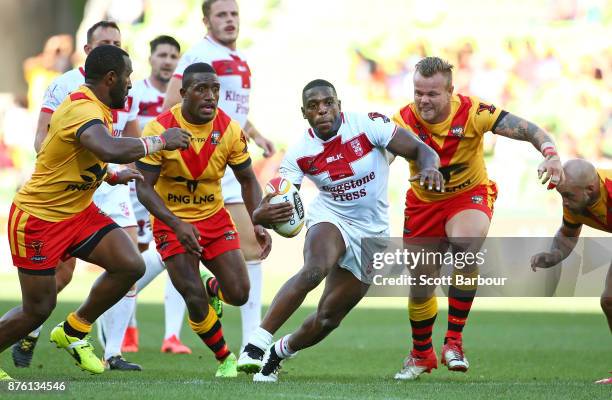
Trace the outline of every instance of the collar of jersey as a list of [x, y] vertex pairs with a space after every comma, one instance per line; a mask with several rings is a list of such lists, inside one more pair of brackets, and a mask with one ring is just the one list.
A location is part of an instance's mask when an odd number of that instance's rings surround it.
[[81, 85], [79, 89], [93, 101], [100, 105], [105, 111], [106, 112], [110, 115], [111, 111], [111, 108], [109, 107], [101, 101], [99, 99], [95, 94], [93, 91], [83, 84], [84, 85]]
[[193, 128], [198, 130], [199, 131], [205, 129], [206, 129], [212, 125], [218, 113], [218, 109], [216, 110], [215, 111], [215, 115], [212, 120], [204, 124], [193, 124], [186, 120], [182, 114], [182, 110], [179, 106], [177, 114], [174, 115], [179, 117], [179, 122], [187, 128]]
[[215, 46], [223, 49], [231, 53], [231, 54], [238, 55], [237, 50], [233, 50], [222, 44], [218, 42], [209, 35], [205, 35], [205, 40], [209, 41], [211, 43]]

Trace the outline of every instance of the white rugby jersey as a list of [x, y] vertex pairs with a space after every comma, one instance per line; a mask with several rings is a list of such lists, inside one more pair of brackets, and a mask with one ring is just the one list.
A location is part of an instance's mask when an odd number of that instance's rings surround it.
[[245, 126], [249, 110], [249, 100], [251, 85], [251, 71], [242, 52], [232, 50], [214, 41], [209, 35], [183, 54], [173, 75], [180, 79], [188, 66], [194, 63], [201, 62], [209, 64], [215, 69], [220, 81], [219, 107], [233, 119], [239, 122], [241, 127]]
[[[68, 71], [55, 79], [46, 90], [40, 112], [53, 113], [69, 94], [85, 83], [85, 72], [82, 66]], [[121, 136], [127, 122], [137, 118], [138, 105], [139, 101], [133, 95], [133, 91], [130, 90], [123, 109], [118, 110], [114, 109], [111, 110], [113, 118], [113, 136]]]
[[396, 132], [396, 125], [385, 116], [378, 113], [341, 113], [342, 125], [335, 136], [325, 141], [316, 136], [312, 128], [308, 129], [298, 142], [289, 149], [281, 163], [279, 173], [294, 184], [301, 184], [305, 175], [319, 188], [319, 194], [310, 205], [307, 214], [330, 212], [351, 224], [362, 227], [369, 231], [382, 231], [388, 228], [388, 213], [387, 186], [389, 174], [389, 165], [386, 158], [386, 147]]
[[143, 130], [145, 125], [161, 113], [163, 102], [166, 94], [161, 92], [151, 84], [150, 80], [147, 78], [138, 81], [134, 84], [131, 90], [135, 98], [139, 98], [139, 104], [137, 112], [137, 117], [141, 131]]

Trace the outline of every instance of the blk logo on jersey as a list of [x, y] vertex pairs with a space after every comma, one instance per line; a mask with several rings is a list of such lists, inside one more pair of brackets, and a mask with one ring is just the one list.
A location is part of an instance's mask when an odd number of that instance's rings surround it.
[[199, 182], [198, 180], [191, 180], [181, 176], [176, 176], [178, 177], [169, 177], [169, 179], [171, 179], [177, 182], [185, 182], [188, 189], [190, 193], [194, 193], [197, 189]]
[[343, 155], [340, 153], [326, 158], [326, 162], [329, 163], [330, 163], [344, 159]]
[[95, 164], [84, 170], [90, 173], [94, 176], [93, 177], [89, 175], [79, 175], [85, 183], [80, 184], [72, 183], [68, 184], [64, 190], [65, 191], [76, 191], [95, 190], [101, 185], [107, 170], [106, 165], [103, 169], [99, 164]]
[[374, 147], [370, 142], [365, 133], [361, 134], [347, 142], [343, 143], [340, 136], [325, 144], [323, 151], [317, 155], [302, 157], [296, 160], [301, 170], [310, 175], [317, 175], [327, 172], [331, 181], [336, 181], [353, 176], [354, 172], [351, 164], [370, 153]]
[[224, 233], [225, 239], [226, 241], [235, 240], [236, 238], [236, 231], [232, 230], [231, 230]]
[[85, 182], [100, 181], [103, 179], [106, 173], [107, 169], [106, 167], [102, 168], [99, 164], [95, 164], [84, 170], [91, 173], [94, 175], [95, 179], [87, 175], [81, 175], [81, 177]]

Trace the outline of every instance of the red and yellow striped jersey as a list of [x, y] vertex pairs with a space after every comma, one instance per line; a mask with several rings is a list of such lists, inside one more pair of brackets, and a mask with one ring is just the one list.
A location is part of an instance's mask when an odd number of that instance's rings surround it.
[[[478, 98], [459, 95], [453, 95], [451, 99], [451, 112], [445, 121], [435, 124], [429, 124], [421, 119], [416, 109], [415, 104], [411, 103], [400, 109], [393, 119], [396, 124], [417, 134], [422, 140], [436, 151], [440, 158], [441, 164], [440, 170], [445, 177], [445, 193], [435, 192], [425, 190], [420, 186], [418, 181], [412, 182], [411, 188], [416, 196], [423, 201], [433, 201], [446, 199], [489, 181], [484, 160], [483, 149], [483, 134], [493, 129], [502, 111], [494, 106], [483, 102]], [[410, 170], [412, 176], [418, 172], [415, 161], [410, 161]]]
[[597, 229], [612, 233], [612, 170], [597, 169], [600, 181], [600, 196], [597, 202], [590, 207], [582, 214], [575, 214], [565, 207], [563, 210], [563, 218], [567, 223], [575, 225], [584, 224]]
[[251, 162], [246, 139], [237, 121], [233, 120], [219, 108], [214, 120], [202, 125], [195, 125], [186, 121], [182, 115], [180, 103], [147, 124], [144, 129], [143, 136], [153, 136], [162, 134], [165, 130], [174, 127], [182, 128], [192, 134], [191, 145], [187, 150], [163, 151], [144, 157], [137, 163], [138, 167], [146, 170], [157, 171], [161, 174], [154, 188], [171, 212], [183, 220], [192, 222], [208, 218], [224, 206], [220, 181], [228, 164], [237, 168], [248, 167]]
[[14, 199], [14, 203], [22, 210], [41, 219], [52, 222], [62, 221], [77, 214], [89, 206], [95, 191], [101, 184], [106, 174], [106, 164], [98, 159], [96, 155], [80, 144], [79, 137], [88, 127], [97, 124], [104, 124], [112, 133], [112, 116], [110, 108], [101, 102], [89, 88], [82, 86], [67, 97], [53, 114], [48, 133], [37, 156], [35, 170], [30, 180], [19, 190]]

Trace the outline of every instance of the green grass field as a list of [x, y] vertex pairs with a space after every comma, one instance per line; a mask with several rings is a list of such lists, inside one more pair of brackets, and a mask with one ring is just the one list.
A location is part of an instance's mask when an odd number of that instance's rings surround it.
[[[90, 376], [79, 370], [65, 351], [53, 348], [47, 341], [50, 328], [76, 307], [77, 303], [60, 303], [43, 331], [32, 367], [26, 370], [13, 368], [9, 350], [0, 355], [0, 365], [16, 379], [40, 381], [68, 381], [68, 390], [60, 396], [64, 399], [231, 399], [235, 398], [252, 399], [350, 399], [373, 398], [398, 399], [441, 399], [456, 398], [485, 399], [612, 399], [612, 386], [592, 384], [595, 379], [604, 377], [612, 366], [612, 349], [610, 336], [602, 314], [491, 311], [473, 310], [463, 343], [472, 366], [467, 374], [453, 373], [441, 368], [415, 382], [397, 382], [392, 379], [408, 349], [406, 310], [399, 309], [358, 308], [349, 315], [340, 328], [318, 346], [304, 351], [295, 359], [285, 364], [278, 384], [254, 384], [246, 374], [229, 381], [215, 380], [216, 363], [211, 353], [186, 326], [183, 330], [183, 339], [195, 352], [191, 355], [166, 355], [159, 352], [163, 330], [163, 312], [161, 304], [140, 304], [138, 310], [141, 344], [140, 352], [129, 356], [130, 360], [141, 363], [145, 369], [141, 373], [107, 372], [99, 376]], [[232, 349], [239, 348], [239, 312], [227, 306], [224, 321], [225, 332]], [[445, 329], [446, 312], [442, 311], [436, 324], [434, 342], [438, 351]], [[290, 332], [313, 308], [299, 311], [279, 333]], [[0, 392], [0, 398], [41, 398], [40, 394], [8, 394], [4, 383]], [[14, 305], [15, 301], [0, 301], [1, 312]]]

